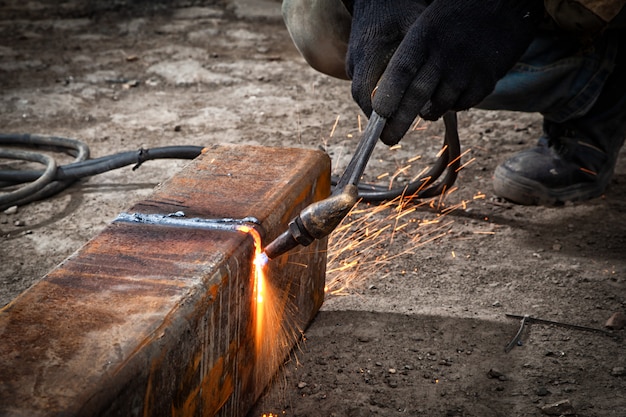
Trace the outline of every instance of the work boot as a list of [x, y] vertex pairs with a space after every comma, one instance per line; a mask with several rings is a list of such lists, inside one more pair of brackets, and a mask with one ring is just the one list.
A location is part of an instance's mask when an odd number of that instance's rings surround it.
[[613, 174], [618, 154], [626, 136], [626, 93], [625, 58], [623, 53], [596, 102], [584, 116], [561, 123], [555, 123], [548, 120], [544, 120], [544, 132], [536, 147], [519, 152], [496, 168], [493, 182], [496, 195], [519, 204], [530, 205], [560, 205], [569, 201], [586, 200], [600, 196], [605, 190]]
[[[546, 131], [536, 147], [519, 152], [496, 168], [493, 182], [496, 195], [519, 204], [530, 205], [559, 205], [569, 201], [587, 200], [602, 195], [611, 178], [614, 170], [619, 145], [611, 152], [606, 152], [587, 139], [563, 130], [565, 134], [561, 136], [551, 136]], [[558, 129], [564, 126], [554, 125]], [[546, 120], [545, 125], [551, 125]]]

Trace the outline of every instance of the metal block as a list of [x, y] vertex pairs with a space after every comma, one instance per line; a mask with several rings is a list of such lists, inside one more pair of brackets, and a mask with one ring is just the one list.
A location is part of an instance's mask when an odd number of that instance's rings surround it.
[[[253, 262], [255, 251], [253, 235], [241, 230], [209, 230], [198, 227], [116, 221], [0, 312], [0, 416], [14, 416], [245, 416], [323, 302], [327, 242], [321, 241], [271, 262], [266, 268], [266, 283], [257, 282]], [[330, 190], [330, 162], [326, 155], [317, 151], [240, 146], [214, 146], [159, 188], [147, 199], [131, 207], [128, 212], [155, 214], [183, 212], [186, 218], [218, 219], [255, 217], [259, 224], [243, 222], [257, 231], [265, 243], [287, 228], [287, 222], [309, 203], [326, 197]]]

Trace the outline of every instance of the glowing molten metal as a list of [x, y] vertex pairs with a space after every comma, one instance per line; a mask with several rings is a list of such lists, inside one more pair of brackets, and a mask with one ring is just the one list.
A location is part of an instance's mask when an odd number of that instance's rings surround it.
[[236, 229], [242, 232], [248, 234], [254, 239], [255, 257], [253, 262], [254, 266], [254, 279], [255, 297], [257, 303], [262, 303], [263, 301], [265, 282], [264, 268], [268, 261], [267, 256], [263, 253], [261, 237], [258, 231], [252, 227], [244, 225], [239, 225]]

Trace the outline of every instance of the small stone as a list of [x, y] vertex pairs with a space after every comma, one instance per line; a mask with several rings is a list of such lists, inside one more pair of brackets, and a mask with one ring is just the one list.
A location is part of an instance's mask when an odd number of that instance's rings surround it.
[[4, 210], [4, 214], [11, 215], [16, 214], [18, 210], [18, 206], [16, 205], [14, 205]]
[[122, 84], [122, 88], [125, 90], [127, 90], [131, 88], [137, 87], [140, 83], [138, 80], [131, 80]]
[[492, 303], [492, 307], [500, 307], [503, 305], [498, 301], [494, 301], [496, 302]]
[[502, 377], [506, 377], [503, 373], [499, 371], [494, 369], [490, 369], [487, 374], [488, 377], [492, 379], [499, 379]]
[[613, 367], [611, 371], [611, 375], [617, 377], [622, 377], [626, 376], [626, 368], [624, 367]]
[[22, 227], [25, 226], [25, 222], [22, 220], [16, 220], [14, 223], [14, 225], [18, 227]]
[[297, 389], [302, 389], [308, 386], [309, 385], [305, 382], [299, 382], [297, 386], [299, 388]]
[[394, 368], [389, 368], [388, 371], [390, 374], [394, 374], [398, 371]]
[[610, 316], [605, 325], [606, 328], [613, 330], [620, 330], [626, 327], [626, 316], [624, 313], [620, 312], [616, 312]]
[[550, 394], [550, 392], [546, 387], [542, 386], [536, 390], [536, 394], [539, 396], [546, 396]]
[[575, 415], [575, 412], [569, 400], [565, 399], [556, 403], [546, 405], [541, 408], [541, 412], [547, 415], [562, 416], [566, 416]]

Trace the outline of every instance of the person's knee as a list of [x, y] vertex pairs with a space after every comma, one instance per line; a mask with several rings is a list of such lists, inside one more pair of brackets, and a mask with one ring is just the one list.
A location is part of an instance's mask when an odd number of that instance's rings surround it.
[[347, 79], [345, 64], [345, 59], [350, 33], [351, 17], [341, 0], [283, 0], [282, 7], [283, 18], [295, 45], [307, 62], [315, 69], [326, 74], [339, 78]]

